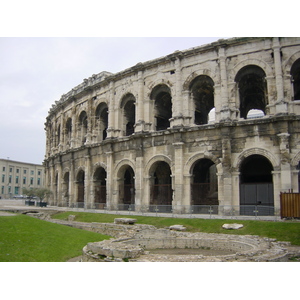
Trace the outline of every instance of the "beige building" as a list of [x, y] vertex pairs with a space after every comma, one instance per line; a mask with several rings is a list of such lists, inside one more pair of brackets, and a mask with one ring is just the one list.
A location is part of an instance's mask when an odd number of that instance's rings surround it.
[[40, 188], [44, 187], [44, 166], [42, 165], [28, 163], [10, 160], [8, 159], [0, 159], [1, 185], [1, 191], [0, 195], [2, 199], [11, 199], [18, 196], [22, 195], [23, 188]]
[[232, 214], [277, 214], [280, 209], [280, 191], [298, 190], [298, 168], [300, 153], [300, 38], [233, 38], [226, 40], [220, 40], [211, 44], [172, 53], [164, 57], [141, 63], [115, 74], [104, 72], [92, 76], [61, 97], [50, 109], [45, 125], [47, 137], [45, 162], [46, 174], [46, 184], [53, 192], [53, 204], [76, 207], [162, 212]]

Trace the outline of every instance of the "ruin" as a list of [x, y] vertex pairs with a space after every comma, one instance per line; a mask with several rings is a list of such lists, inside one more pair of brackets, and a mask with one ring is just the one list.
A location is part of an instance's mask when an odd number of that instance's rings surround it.
[[61, 97], [50, 109], [45, 124], [47, 138], [45, 159], [46, 185], [54, 192], [49, 204], [61, 206], [91, 209], [122, 210], [192, 214], [245, 215], [278, 215], [280, 208], [280, 193], [291, 190], [299, 191], [300, 129], [300, 37], [282, 38], [234, 38], [215, 42], [210, 44], [172, 53], [166, 56], [141, 63], [115, 74], [103, 71], [90, 77]]

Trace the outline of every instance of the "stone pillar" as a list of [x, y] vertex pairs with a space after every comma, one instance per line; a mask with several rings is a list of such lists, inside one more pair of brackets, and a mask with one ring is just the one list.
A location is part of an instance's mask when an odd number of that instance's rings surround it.
[[135, 179], [135, 208], [139, 212], [142, 208], [142, 201], [145, 187], [143, 185], [143, 180], [144, 164], [143, 159], [144, 153], [142, 145], [142, 139], [135, 144], [139, 145], [137, 149], [136, 150], [136, 157], [135, 162], [136, 160]]
[[291, 135], [287, 133], [280, 133], [282, 134], [277, 134], [280, 140], [280, 150], [281, 170], [281, 192], [286, 192], [292, 188], [291, 168], [290, 163], [289, 137]]
[[93, 208], [94, 200], [93, 193], [93, 189], [92, 172], [91, 157], [89, 152], [85, 157], [85, 177], [84, 181], [85, 187], [84, 186], [85, 194], [84, 196], [85, 200], [84, 207], [87, 208]]
[[115, 108], [114, 93], [115, 91], [114, 86], [114, 82], [111, 81], [109, 85], [110, 97], [108, 104], [108, 123], [107, 134], [107, 138], [112, 138], [114, 137], [115, 121], [115, 117], [114, 112]]
[[[223, 121], [230, 120], [231, 118], [231, 111], [229, 106], [228, 97], [228, 86], [227, 77], [226, 64], [226, 60], [225, 49], [220, 47], [218, 52], [219, 58], [220, 78], [220, 90], [221, 94], [220, 97], [221, 103], [220, 108], [221, 106], [220, 115], [220, 120]], [[216, 115], [220, 112], [216, 111]]]
[[136, 117], [135, 132], [143, 132], [145, 123], [144, 116], [144, 84], [143, 71], [139, 71], [138, 74], [138, 97], [136, 100]]
[[184, 117], [183, 118], [183, 122], [184, 126], [190, 126], [193, 120], [194, 116], [194, 106], [192, 102], [192, 98], [190, 95], [190, 91], [188, 90], [184, 90], [186, 91], [181, 92], [182, 98], [181, 100], [182, 104], [182, 112]]
[[75, 191], [76, 187], [76, 182], [75, 165], [74, 167], [75, 162], [73, 156], [70, 161], [70, 165], [69, 182], [69, 205], [72, 207], [76, 202], [75, 195], [76, 195]]
[[230, 128], [223, 128], [221, 129], [222, 141], [222, 177], [221, 181], [223, 181], [223, 201], [222, 205], [224, 206], [224, 210], [226, 211], [226, 206], [230, 207], [231, 208], [233, 202], [232, 187], [231, 161], [231, 145]]
[[181, 65], [181, 61], [180, 57], [177, 57], [175, 61], [175, 90], [175, 95], [172, 95], [172, 100], [173, 104], [172, 108], [172, 117], [170, 121], [170, 127], [180, 127], [184, 126], [183, 115], [183, 104], [181, 90], [182, 90], [182, 86]]
[[172, 206], [174, 214], [175, 213], [179, 213], [184, 212], [184, 208], [188, 208], [183, 206], [183, 193], [184, 189], [183, 176], [183, 155], [184, 143], [179, 141], [172, 144], [174, 148], [174, 156], [175, 168], [173, 176], [174, 176], [174, 189], [173, 208]]
[[287, 104], [285, 100], [284, 99], [283, 78], [282, 71], [282, 66], [280, 49], [280, 45], [279, 38], [273, 38], [273, 48], [274, 60], [275, 74], [276, 86], [277, 98], [275, 104], [276, 102], [276, 114], [285, 113], [289, 112], [288, 111]]
[[113, 171], [114, 167], [113, 160], [113, 151], [109, 150], [111, 151], [106, 152], [107, 165], [107, 169], [106, 190], [107, 193], [106, 202], [107, 209], [110, 210], [114, 209], [113, 196], [114, 196], [113, 181]]

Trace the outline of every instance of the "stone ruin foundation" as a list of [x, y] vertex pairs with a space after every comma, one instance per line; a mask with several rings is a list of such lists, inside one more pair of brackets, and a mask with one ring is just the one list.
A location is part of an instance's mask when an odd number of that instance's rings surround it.
[[288, 261], [290, 257], [300, 255], [300, 247], [291, 248], [289, 242], [279, 242], [273, 239], [247, 235], [245, 236], [226, 234], [192, 233], [172, 231], [168, 229], [146, 229], [135, 233], [132, 237], [115, 239], [92, 243], [88, 243], [83, 249], [82, 262], [108, 262], [112, 261], [149, 262], [232, 262], [236, 261], [243, 262], [265, 262]]

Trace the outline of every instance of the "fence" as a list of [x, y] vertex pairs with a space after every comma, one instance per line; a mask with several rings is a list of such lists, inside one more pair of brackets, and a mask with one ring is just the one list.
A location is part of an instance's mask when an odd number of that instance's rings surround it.
[[122, 213], [123, 212], [129, 213], [148, 214], [159, 214], [163, 213], [167, 214], [186, 215], [204, 215], [208, 216], [212, 218], [215, 216], [249, 216], [253, 217], [266, 216], [279, 216], [280, 214], [279, 210], [275, 210], [274, 206], [252, 205], [248, 205], [232, 206], [228, 205], [224, 206], [220, 205], [179, 205], [175, 206], [169, 205], [151, 205], [143, 206], [145, 205], [127, 204], [119, 204], [115, 206], [108, 207], [103, 204], [100, 205], [96, 203], [94, 204], [85, 204], [81, 202], [77, 203], [72, 203], [68, 206], [67, 203], [61, 203], [57, 206], [66, 207], [82, 209], [93, 210], [114, 211]]
[[300, 218], [300, 193], [280, 193], [280, 200], [281, 214], [281, 218]]

